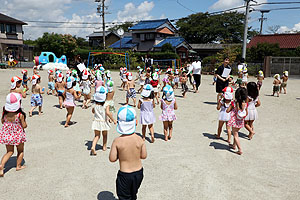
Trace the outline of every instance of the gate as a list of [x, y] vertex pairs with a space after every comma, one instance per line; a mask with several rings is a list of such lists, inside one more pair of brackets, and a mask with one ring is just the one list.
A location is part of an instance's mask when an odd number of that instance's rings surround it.
[[285, 71], [289, 71], [289, 75], [300, 75], [300, 57], [271, 57], [270, 62], [270, 75], [272, 76], [276, 74], [281, 74]]

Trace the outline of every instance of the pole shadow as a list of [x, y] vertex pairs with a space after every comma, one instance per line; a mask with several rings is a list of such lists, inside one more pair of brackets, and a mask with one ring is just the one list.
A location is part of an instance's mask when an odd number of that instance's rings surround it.
[[296, 100], [300, 100], [300, 98], [296, 98]]
[[115, 198], [114, 194], [111, 192], [107, 191], [103, 191], [101, 192], [97, 195], [97, 199], [100, 200], [117, 200], [119, 199]]
[[[16, 156], [12, 156], [8, 161], [4, 167], [4, 173], [6, 173], [13, 168], [16, 168], [17, 157]], [[25, 160], [23, 159], [21, 163], [21, 165], [24, 165], [25, 164]]]
[[215, 102], [203, 102], [204, 104], [213, 105], [217, 105], [217, 103]]

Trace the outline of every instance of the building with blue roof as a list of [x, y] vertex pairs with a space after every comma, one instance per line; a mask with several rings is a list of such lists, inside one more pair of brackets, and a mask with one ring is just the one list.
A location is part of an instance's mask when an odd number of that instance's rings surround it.
[[110, 48], [119, 49], [124, 49], [128, 50], [128, 49], [139, 52], [160, 51], [162, 46], [167, 43], [170, 43], [173, 47], [175, 52], [179, 54], [184, 62], [188, 57], [188, 52], [192, 49], [190, 45], [181, 37], [177, 37], [177, 30], [168, 19], [160, 19], [158, 20], [147, 20], [141, 21], [135, 25], [128, 29], [131, 36], [127, 36], [116, 42], [110, 46]]

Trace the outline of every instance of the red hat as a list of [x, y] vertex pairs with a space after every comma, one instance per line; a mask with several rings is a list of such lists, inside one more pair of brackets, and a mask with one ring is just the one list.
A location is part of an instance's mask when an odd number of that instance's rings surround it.
[[226, 87], [221, 91], [226, 92], [234, 93], [233, 92], [233, 88], [231, 87]]
[[37, 79], [41, 77], [38, 75], [33, 75], [32, 78], [32, 85], [36, 85], [37, 83]]
[[24, 74], [28, 71], [25, 69], [20, 72], [23, 74]]
[[11, 78], [11, 89], [15, 89], [16, 88], [16, 84], [18, 81], [22, 81], [22, 79], [20, 77], [16, 76], [15, 76]]
[[62, 72], [61, 74], [60, 72], [57, 77], [57, 82], [62, 82], [63, 76]]

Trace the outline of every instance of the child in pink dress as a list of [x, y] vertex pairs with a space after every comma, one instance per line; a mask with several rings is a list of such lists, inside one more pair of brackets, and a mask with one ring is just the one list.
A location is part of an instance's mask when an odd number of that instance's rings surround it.
[[6, 145], [7, 152], [2, 158], [0, 166], [0, 177], [4, 177], [4, 169], [5, 165], [9, 159], [14, 153], [14, 146], [16, 146], [18, 154], [17, 155], [17, 159], [16, 172], [23, 169], [26, 167], [21, 165], [23, 160], [24, 142], [26, 142], [26, 135], [24, 130], [27, 126], [25, 119], [26, 119], [26, 114], [22, 111], [21, 106], [21, 95], [18, 93], [10, 93], [6, 98], [6, 103], [4, 107], [1, 121], [3, 125], [0, 131], [0, 143]]
[[[162, 113], [160, 117], [158, 118], [162, 121], [163, 121], [164, 130], [165, 140], [166, 141], [170, 140], [172, 136], [173, 126], [173, 121], [177, 119], [175, 114], [174, 110], [177, 110], [178, 107], [176, 101], [174, 97], [174, 93], [172, 88], [170, 85], [166, 85], [163, 89], [164, 98], [162, 99], [161, 100], [161, 105]], [[169, 136], [168, 133], [168, 129], [169, 131]]]
[[242, 87], [237, 89], [235, 95], [235, 99], [229, 107], [226, 112], [228, 113], [231, 112], [230, 115], [230, 119], [228, 122], [228, 126], [232, 127], [232, 131], [234, 136], [234, 143], [228, 145], [235, 150], [237, 145], [238, 149], [238, 150], [237, 154], [241, 155], [242, 151], [239, 139], [238, 133], [240, 129], [244, 127], [244, 120], [248, 113], [247, 106], [248, 108], [247, 102], [246, 104], [247, 98], [247, 90]]

